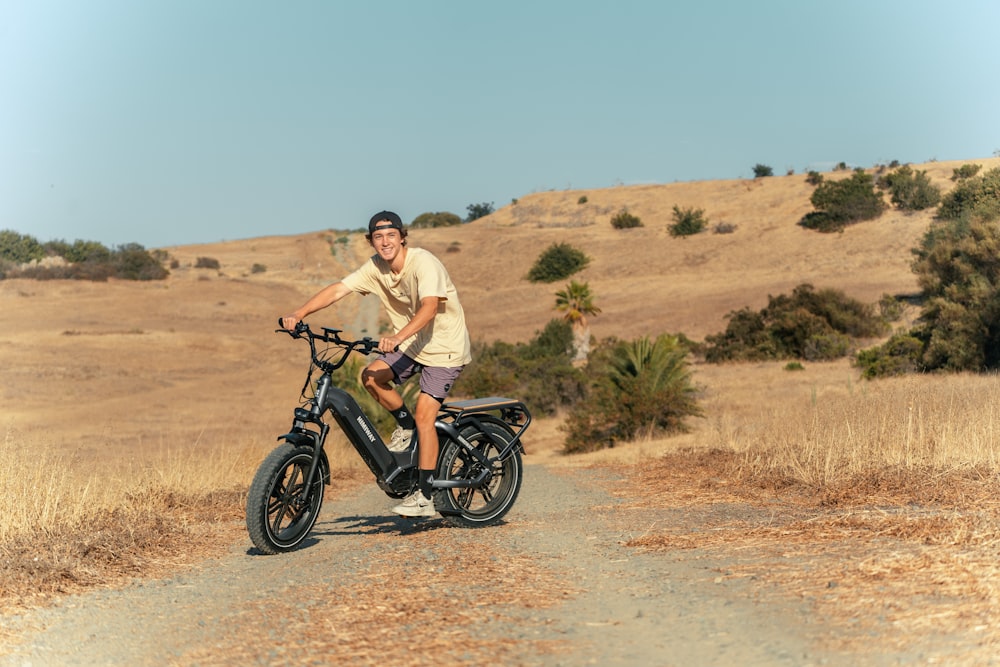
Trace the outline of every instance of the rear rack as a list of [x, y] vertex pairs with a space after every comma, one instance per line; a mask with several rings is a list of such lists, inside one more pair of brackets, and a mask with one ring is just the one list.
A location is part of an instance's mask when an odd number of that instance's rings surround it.
[[514, 399], [494, 396], [449, 402], [443, 403], [439, 411], [438, 419], [448, 421], [457, 421], [466, 415], [475, 414], [495, 414], [515, 432], [512, 444], [519, 442], [521, 436], [531, 422], [531, 416], [524, 403]]

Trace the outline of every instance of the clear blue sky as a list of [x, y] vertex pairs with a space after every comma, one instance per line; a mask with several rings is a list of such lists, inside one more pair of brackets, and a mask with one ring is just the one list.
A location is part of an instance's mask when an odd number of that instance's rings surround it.
[[846, 162], [852, 165], [991, 157], [1000, 146], [1000, 1], [931, 2], [927, 0], [793, 0], [419, 1], [350, 2], [223, 0], [0, 0], [0, 226], [39, 238], [143, 244], [146, 248], [363, 226], [376, 210], [394, 209], [407, 221], [425, 211], [450, 211], [464, 217], [469, 203], [494, 202], [497, 208], [531, 192], [751, 176], [754, 164], [768, 164], [778, 174]]

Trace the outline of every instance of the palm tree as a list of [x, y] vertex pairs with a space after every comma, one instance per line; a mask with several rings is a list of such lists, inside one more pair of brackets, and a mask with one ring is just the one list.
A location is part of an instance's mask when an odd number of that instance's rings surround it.
[[587, 321], [587, 316], [595, 316], [602, 310], [594, 305], [592, 296], [588, 283], [580, 283], [574, 280], [569, 283], [564, 290], [556, 292], [556, 310], [564, 313], [564, 319], [569, 322], [573, 329], [574, 335], [574, 363], [585, 361], [589, 353], [590, 343], [590, 333]]

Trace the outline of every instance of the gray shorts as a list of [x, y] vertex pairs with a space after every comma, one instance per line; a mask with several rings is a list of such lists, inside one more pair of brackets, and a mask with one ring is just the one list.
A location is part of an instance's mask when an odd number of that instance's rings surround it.
[[419, 371], [420, 375], [420, 390], [442, 403], [446, 397], [465, 366], [453, 367], [428, 367], [418, 363], [401, 352], [396, 351], [383, 355], [381, 358], [393, 372], [396, 384], [402, 384]]

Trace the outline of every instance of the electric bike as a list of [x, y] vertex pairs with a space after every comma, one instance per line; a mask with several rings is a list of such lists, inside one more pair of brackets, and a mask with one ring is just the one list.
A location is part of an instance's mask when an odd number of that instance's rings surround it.
[[[353, 353], [367, 355], [380, 351], [374, 339], [348, 340], [341, 337], [342, 330], [324, 327], [317, 333], [302, 321], [292, 329], [279, 328], [276, 332], [308, 341], [311, 359], [299, 407], [295, 407], [291, 429], [276, 439], [283, 442], [262, 461], [249, 488], [246, 506], [246, 526], [253, 544], [264, 554], [276, 554], [297, 548], [311, 531], [322, 507], [325, 486], [331, 483], [331, 466], [324, 447], [331, 428], [334, 421], [375, 477], [375, 483], [391, 498], [402, 499], [418, 488], [418, 438], [415, 430], [410, 446], [400, 453], [389, 450], [373, 423], [350, 394], [335, 384], [333, 377]], [[503, 396], [443, 402], [434, 424], [439, 438], [439, 454], [432, 484], [435, 507], [445, 521], [455, 526], [475, 528], [496, 524], [509, 512], [518, 495], [523, 478], [523, 435], [532, 419], [524, 403]], [[320, 375], [313, 385], [312, 378], [317, 370]]]

